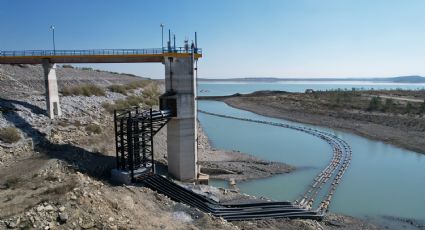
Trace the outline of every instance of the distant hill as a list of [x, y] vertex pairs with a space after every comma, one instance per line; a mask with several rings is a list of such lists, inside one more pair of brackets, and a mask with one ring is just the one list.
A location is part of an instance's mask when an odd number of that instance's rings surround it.
[[399, 77], [389, 78], [390, 81], [400, 83], [425, 83], [425, 77], [419, 76], [403, 76]]
[[223, 78], [219, 79], [199, 78], [199, 81], [206, 82], [215, 82], [219, 81], [221, 82], [225, 81], [232, 82], [266, 82], [289, 81], [361, 81], [380, 82], [403, 83], [425, 83], [425, 77], [419, 76], [398, 76], [400, 77], [378, 78], [279, 78], [267, 77], [263, 78], [259, 77], [251, 78]]

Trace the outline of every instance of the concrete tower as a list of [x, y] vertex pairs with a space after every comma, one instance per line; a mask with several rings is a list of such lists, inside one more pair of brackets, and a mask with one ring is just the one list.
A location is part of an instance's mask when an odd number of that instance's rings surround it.
[[168, 172], [179, 180], [186, 181], [191, 181], [196, 180], [198, 176], [197, 157], [197, 106], [195, 101], [197, 89], [196, 88], [196, 77], [195, 59], [193, 55], [189, 56], [186, 55], [181, 57], [174, 55], [164, 58], [165, 72], [165, 79], [166, 93], [161, 98], [161, 109], [171, 109], [176, 117], [171, 119], [167, 125]]

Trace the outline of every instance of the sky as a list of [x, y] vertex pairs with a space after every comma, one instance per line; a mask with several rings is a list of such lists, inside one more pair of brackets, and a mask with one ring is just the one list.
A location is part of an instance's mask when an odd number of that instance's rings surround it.
[[[209, 78], [244, 77], [384, 77], [411, 75], [425, 75], [425, 0], [216, 0], [212, 1], [200, 0], [128, 0], [124, 1], [90, 0], [45, 0], [39, 1], [17, 0], [0, 0], [0, 50], [17, 50], [52, 49], [52, 34], [49, 29], [50, 25], [55, 25], [56, 49], [146, 48], [161, 48], [161, 31], [160, 24], [164, 22], [166, 30], [171, 29], [176, 35], [178, 45], [182, 45], [185, 38], [194, 39], [194, 31], [198, 32], [198, 46], [203, 49], [203, 57], [199, 62], [199, 76]], [[164, 69], [162, 64], [143, 64], [90, 64], [95, 68], [130, 73], [153, 78], [164, 78]]]

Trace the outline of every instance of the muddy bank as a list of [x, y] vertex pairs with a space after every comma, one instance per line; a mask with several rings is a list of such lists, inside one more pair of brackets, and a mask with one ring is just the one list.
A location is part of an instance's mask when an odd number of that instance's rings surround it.
[[306, 94], [276, 93], [272, 95], [248, 96], [241, 96], [221, 98], [220, 100], [233, 107], [256, 113], [261, 115], [303, 123], [323, 126], [350, 132], [372, 139], [382, 141], [410, 150], [420, 153], [425, 153], [425, 133], [422, 128], [425, 119], [419, 116], [397, 115], [374, 111], [368, 112], [356, 109], [336, 108], [330, 108], [323, 106], [317, 101], [313, 107], [314, 100], [308, 101]]

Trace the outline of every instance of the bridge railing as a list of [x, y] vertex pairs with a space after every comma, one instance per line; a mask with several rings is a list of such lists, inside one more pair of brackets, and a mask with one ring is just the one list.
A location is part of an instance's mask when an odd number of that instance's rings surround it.
[[193, 53], [191, 52], [198, 54], [202, 54], [202, 49], [200, 48], [193, 48], [177, 47], [164, 47], [163, 49], [163, 53]]
[[7, 57], [30, 56], [28, 57], [35, 56], [71, 56], [94, 55], [133, 55], [154, 54], [177, 53], [191, 53], [193, 52], [201, 55], [202, 51], [200, 48], [188, 49], [181, 47], [171, 47], [171, 49], [165, 48], [139, 49], [103, 49], [81, 50], [34, 50], [12, 51], [0, 51], [0, 57]]

